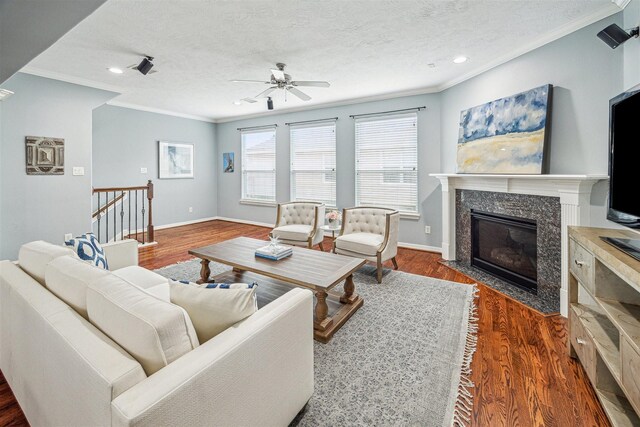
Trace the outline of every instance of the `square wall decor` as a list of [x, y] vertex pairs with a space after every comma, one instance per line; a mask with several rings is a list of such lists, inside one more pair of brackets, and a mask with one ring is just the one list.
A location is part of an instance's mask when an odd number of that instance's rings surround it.
[[28, 175], [64, 175], [64, 139], [60, 138], [28, 136], [25, 138], [26, 144], [26, 171]]
[[159, 141], [159, 179], [165, 179], [188, 178], [194, 178], [194, 145], [187, 143], [178, 143], [163, 141]]
[[457, 173], [516, 174], [543, 174], [545, 152], [550, 132], [552, 89], [552, 85], [545, 85], [523, 92], [462, 111], [460, 120], [459, 137], [457, 147]]

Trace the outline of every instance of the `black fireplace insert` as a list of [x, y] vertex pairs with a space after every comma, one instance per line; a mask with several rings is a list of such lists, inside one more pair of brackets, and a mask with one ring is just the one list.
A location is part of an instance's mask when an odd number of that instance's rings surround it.
[[533, 220], [471, 210], [471, 265], [500, 278], [531, 293], [537, 294], [537, 223]]

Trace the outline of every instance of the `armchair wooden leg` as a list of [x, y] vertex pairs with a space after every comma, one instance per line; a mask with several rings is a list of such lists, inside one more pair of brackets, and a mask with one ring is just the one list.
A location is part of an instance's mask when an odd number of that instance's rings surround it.
[[396, 257], [393, 257], [392, 260], [393, 265], [395, 270], [398, 270], [398, 266], [397, 262]]
[[320, 250], [324, 252], [323, 242], [322, 241], [318, 243]]
[[380, 254], [378, 254], [377, 259], [377, 281], [379, 284], [382, 283], [382, 276], [383, 270], [381, 258]]

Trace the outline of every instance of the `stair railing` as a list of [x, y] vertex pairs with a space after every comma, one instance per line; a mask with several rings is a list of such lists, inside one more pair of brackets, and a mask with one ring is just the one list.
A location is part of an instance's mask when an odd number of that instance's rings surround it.
[[154, 185], [150, 179], [145, 186], [101, 188], [93, 188], [92, 193], [95, 197], [92, 218], [95, 233], [101, 243], [132, 238], [143, 244], [154, 242], [154, 231], [152, 205], [154, 194]]

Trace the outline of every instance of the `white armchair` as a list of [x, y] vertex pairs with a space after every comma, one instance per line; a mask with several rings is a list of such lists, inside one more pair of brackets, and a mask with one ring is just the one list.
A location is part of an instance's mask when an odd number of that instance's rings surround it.
[[343, 220], [341, 232], [334, 242], [334, 253], [366, 259], [377, 263], [377, 282], [382, 283], [382, 263], [391, 259], [396, 270], [398, 267], [396, 259], [398, 242], [399, 220], [399, 212], [392, 209], [372, 207], [356, 207], [343, 210]]
[[278, 204], [277, 213], [277, 219], [274, 229], [271, 231], [270, 236], [279, 238], [282, 243], [311, 248], [318, 243], [321, 250], [324, 250], [322, 242], [324, 237], [322, 227], [324, 223], [325, 205], [321, 203], [313, 202], [287, 202], [289, 203]]

